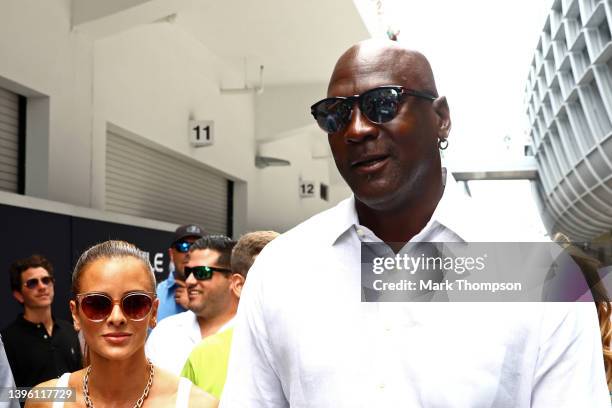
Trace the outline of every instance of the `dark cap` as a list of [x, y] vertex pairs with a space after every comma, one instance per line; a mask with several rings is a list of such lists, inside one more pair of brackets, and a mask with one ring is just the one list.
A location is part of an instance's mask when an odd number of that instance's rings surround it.
[[199, 225], [193, 224], [188, 224], [180, 226], [176, 229], [174, 237], [173, 242], [174, 243], [178, 241], [187, 237], [193, 237], [202, 238], [205, 234], [204, 230]]

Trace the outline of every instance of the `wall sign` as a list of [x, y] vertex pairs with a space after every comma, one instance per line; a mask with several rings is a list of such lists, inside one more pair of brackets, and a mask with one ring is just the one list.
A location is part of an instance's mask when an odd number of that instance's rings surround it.
[[197, 147], [212, 145], [214, 142], [214, 121], [210, 120], [206, 120], [204, 121], [189, 121], [189, 139], [192, 146]]
[[315, 183], [311, 181], [304, 181], [300, 180], [299, 185], [299, 193], [301, 198], [305, 198], [314, 197], [315, 195]]

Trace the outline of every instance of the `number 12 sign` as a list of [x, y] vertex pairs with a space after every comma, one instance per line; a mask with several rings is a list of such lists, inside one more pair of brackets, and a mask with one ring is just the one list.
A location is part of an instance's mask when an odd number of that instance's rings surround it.
[[189, 121], [189, 136], [190, 142], [193, 146], [197, 147], [211, 145], [214, 143], [214, 121], [210, 120], [205, 121]]
[[314, 197], [315, 193], [315, 186], [314, 182], [308, 181], [301, 181], [300, 179], [299, 186], [300, 197], [303, 198]]

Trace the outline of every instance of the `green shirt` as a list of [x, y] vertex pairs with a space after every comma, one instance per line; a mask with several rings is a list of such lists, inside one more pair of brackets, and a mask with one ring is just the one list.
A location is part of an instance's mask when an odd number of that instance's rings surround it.
[[180, 375], [187, 378], [193, 383], [212, 395], [219, 399], [223, 390], [227, 374], [227, 369], [231, 343], [233, 332], [233, 327], [205, 338], [193, 349], [186, 362]]

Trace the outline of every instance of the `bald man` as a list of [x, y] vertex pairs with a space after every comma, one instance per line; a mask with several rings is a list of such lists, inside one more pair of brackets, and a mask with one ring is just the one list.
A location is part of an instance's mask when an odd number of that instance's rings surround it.
[[312, 114], [327, 136], [338, 170], [354, 193], [352, 197], [301, 224], [269, 244], [256, 260], [242, 293], [231, 352], [229, 370], [221, 405], [225, 408], [250, 407], [348, 407], [605, 407], [610, 403], [606, 387], [596, 313], [592, 304], [470, 303], [361, 303], [361, 244], [371, 242], [387, 243], [390, 256], [412, 242], [496, 241], [498, 215], [473, 211], [442, 164], [439, 151], [447, 147], [451, 122], [447, 100], [438, 94], [430, 65], [422, 54], [405, 49], [396, 43], [369, 40], [353, 46], [339, 58], [330, 80], [327, 97], [311, 106]]

